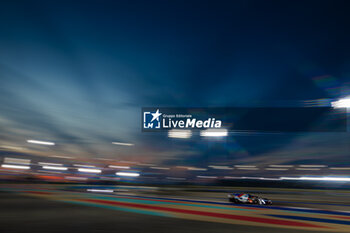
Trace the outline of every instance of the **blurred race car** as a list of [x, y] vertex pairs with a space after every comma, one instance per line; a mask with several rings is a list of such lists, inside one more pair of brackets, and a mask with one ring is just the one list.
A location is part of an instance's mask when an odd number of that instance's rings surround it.
[[229, 201], [238, 204], [252, 204], [267, 205], [271, 205], [272, 203], [272, 201], [268, 199], [264, 198], [263, 198], [249, 194], [244, 193], [238, 194], [237, 194], [231, 193], [233, 194], [228, 194]]

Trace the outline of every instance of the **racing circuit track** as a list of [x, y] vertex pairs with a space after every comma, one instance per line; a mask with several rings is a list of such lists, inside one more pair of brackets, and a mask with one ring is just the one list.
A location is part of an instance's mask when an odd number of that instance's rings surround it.
[[224, 193], [188, 192], [177, 192], [163, 193], [151, 191], [130, 190], [107, 193], [99, 193], [99, 186], [88, 187], [91, 192], [87, 192], [86, 185], [78, 189], [73, 189], [68, 186], [44, 185], [3, 185], [0, 189], [1, 200], [0, 217], [0, 232], [117, 232], [182, 232], [282, 232], [312, 232], [350, 232], [350, 205], [347, 193], [341, 195], [333, 202], [323, 194], [318, 197], [313, 197], [303, 194], [277, 194], [263, 195], [274, 200], [273, 206], [237, 205], [228, 203]]

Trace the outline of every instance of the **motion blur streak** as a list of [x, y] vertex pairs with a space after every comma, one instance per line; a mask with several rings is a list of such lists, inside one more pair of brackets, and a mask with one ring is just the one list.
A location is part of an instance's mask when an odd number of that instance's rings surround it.
[[82, 167], [93, 168], [97, 166], [92, 165], [78, 164], [73, 164], [73, 166], [80, 167]]
[[286, 171], [290, 169], [287, 168], [265, 168], [265, 170], [269, 170], [280, 171]]
[[198, 178], [209, 179], [216, 179], [219, 177], [215, 176], [197, 176]]
[[321, 181], [346, 181], [344, 182], [350, 181], [350, 178], [348, 177], [280, 177], [281, 180], [298, 180]]
[[93, 169], [83, 168], [78, 168], [78, 171], [82, 172], [91, 173], [101, 173], [101, 170], [97, 169]]
[[350, 170], [350, 167], [330, 167], [331, 170]]
[[141, 175], [139, 173], [125, 172], [118, 172], [115, 174], [119, 176], [132, 177], [137, 177]]
[[188, 167], [187, 170], [194, 171], [206, 171], [209, 169], [204, 168], [190, 167]]
[[350, 181], [350, 178], [340, 177], [319, 177], [321, 178], [315, 177], [300, 177], [300, 180], [309, 180], [324, 181]]
[[213, 169], [224, 170], [233, 170], [233, 168], [228, 166], [224, 166], [212, 165], [207, 166]]
[[325, 165], [299, 165], [300, 167], [304, 167], [307, 168], [305, 167], [312, 168], [317, 168], [328, 167]]
[[19, 169], [23, 169], [25, 170], [30, 169], [30, 166], [13, 165], [7, 164], [2, 164], [1, 167], [6, 168]]
[[53, 142], [44, 141], [34, 140], [27, 140], [28, 143], [36, 144], [45, 145], [55, 145], [55, 143]]
[[228, 131], [224, 129], [217, 130], [213, 129], [207, 129], [209, 130], [204, 130], [200, 132], [200, 136], [207, 137], [224, 137], [228, 136]]
[[169, 138], [182, 138], [184, 139], [189, 138], [193, 135], [192, 134], [191, 130], [178, 130], [172, 129], [174, 130], [169, 130], [168, 135]]
[[296, 168], [296, 170], [300, 170], [311, 171], [317, 171], [321, 169], [319, 168]]
[[112, 165], [107, 166], [110, 168], [124, 169], [130, 169], [130, 167], [128, 166], [126, 166]]
[[276, 167], [287, 168], [291, 168], [295, 166], [292, 165], [269, 165], [269, 167]]
[[113, 193], [114, 191], [115, 190], [107, 189], [87, 189], [87, 191], [92, 192], [100, 192], [105, 193], [103, 192], [108, 193]]
[[165, 167], [150, 167], [151, 169], [160, 170], [168, 170], [171, 168]]
[[10, 163], [18, 164], [29, 165], [31, 160], [27, 159], [23, 159], [13, 158], [5, 157], [4, 159], [4, 163], [8, 163], [12, 164]]
[[69, 169], [65, 167], [61, 167], [49, 166], [43, 166], [43, 169], [54, 170], [64, 170], [64, 171]]
[[243, 170], [259, 170], [259, 168], [249, 167], [239, 167], [236, 169]]
[[63, 164], [58, 163], [54, 163], [42, 162], [37, 163], [40, 165], [49, 166], [63, 166]]
[[128, 146], [134, 146], [134, 144], [130, 143], [115, 142], [114, 142], [111, 143], [115, 145]]

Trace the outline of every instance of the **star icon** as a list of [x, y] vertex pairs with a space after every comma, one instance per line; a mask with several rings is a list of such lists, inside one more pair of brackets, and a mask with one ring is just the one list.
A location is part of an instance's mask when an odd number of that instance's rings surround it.
[[159, 113], [159, 109], [156, 109], [158, 110], [154, 113], [151, 113], [153, 117], [151, 121], [152, 122], [155, 120], [159, 121], [159, 116], [163, 115], [161, 114], [163, 113]]

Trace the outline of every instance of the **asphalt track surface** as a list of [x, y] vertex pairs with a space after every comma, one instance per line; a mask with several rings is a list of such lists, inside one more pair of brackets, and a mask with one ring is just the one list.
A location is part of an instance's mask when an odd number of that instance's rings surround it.
[[303, 194], [294, 193], [289, 195], [275, 193], [263, 195], [276, 201], [273, 206], [233, 205], [227, 202], [224, 193], [200, 192], [165, 192], [137, 190], [127, 190], [110, 193], [97, 193], [99, 189], [93, 186], [94, 192], [87, 192], [86, 187], [75, 189], [52, 185], [1, 185], [0, 190], [0, 232], [6, 233], [49, 232], [121, 232], [125, 233], [134, 232], [168, 232], [218, 232], [222, 233], [229, 232], [282, 232], [286, 233], [297, 232], [350, 232], [350, 197], [345, 193], [339, 193], [330, 202], [329, 198], [334, 197], [332, 193], [317, 193], [312, 196]]

